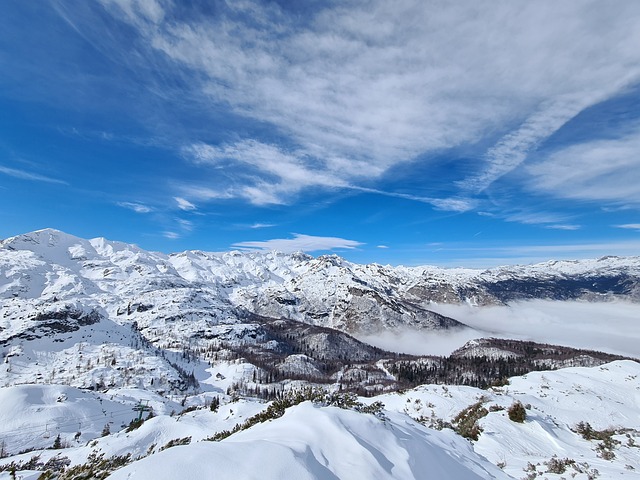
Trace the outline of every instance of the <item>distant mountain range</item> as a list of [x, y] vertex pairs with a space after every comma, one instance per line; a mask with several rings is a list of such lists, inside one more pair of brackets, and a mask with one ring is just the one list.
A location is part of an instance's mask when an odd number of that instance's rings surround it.
[[221, 324], [237, 323], [249, 313], [271, 318], [286, 318], [352, 333], [372, 333], [406, 326], [429, 330], [456, 328], [462, 326], [455, 320], [430, 311], [434, 303], [469, 303], [475, 305], [490, 305], [525, 299], [572, 299], [603, 300], [617, 298], [640, 301], [640, 257], [605, 257], [593, 260], [553, 261], [534, 265], [501, 267], [485, 270], [367, 265], [354, 264], [334, 255], [314, 257], [301, 253], [257, 252], [237, 251], [218, 253], [190, 251], [168, 255], [144, 250], [134, 245], [98, 238], [87, 241], [50, 228], [0, 241], [0, 299], [6, 303], [5, 318], [20, 318], [24, 310], [37, 311], [53, 308], [56, 302], [70, 302], [103, 312], [105, 316], [136, 321], [141, 328], [152, 329], [159, 323], [188, 321], [190, 330], [206, 330]]
[[[640, 258], [607, 257], [596, 260], [551, 262], [543, 264], [479, 270], [357, 265], [334, 255], [315, 258], [301, 253], [287, 255], [276, 252], [241, 252], [211, 253], [191, 251], [169, 255], [146, 251], [134, 245], [100, 239], [85, 240], [48, 228], [0, 241], [0, 347], [6, 367], [0, 378], [6, 384], [59, 382], [92, 389], [135, 384], [161, 392], [197, 389], [196, 370], [220, 360], [244, 360], [250, 365], [251, 375], [240, 375], [226, 388], [269, 397], [283, 381], [298, 380], [341, 385], [350, 390], [370, 394], [429, 382], [458, 383], [482, 386], [502, 377], [538, 369], [595, 365], [622, 357], [564, 348], [510, 343], [493, 339], [467, 345], [446, 359], [402, 355], [383, 351], [357, 340], [349, 335], [404, 331], [408, 327], [425, 331], [458, 331], [467, 328], [464, 324], [429, 310], [436, 303], [500, 304], [513, 299], [538, 298], [639, 299]], [[494, 364], [489, 370], [472, 359], [481, 357]]]

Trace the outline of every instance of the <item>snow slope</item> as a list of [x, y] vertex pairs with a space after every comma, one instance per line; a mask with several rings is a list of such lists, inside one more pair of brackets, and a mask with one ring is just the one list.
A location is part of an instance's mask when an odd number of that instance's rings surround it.
[[[544, 478], [554, 479], [562, 476], [547, 473], [545, 463], [554, 457], [567, 458], [590, 465], [584, 470], [598, 470], [601, 478], [639, 477], [640, 468], [640, 364], [630, 361], [618, 361], [598, 367], [588, 368], [568, 368], [551, 372], [533, 372], [521, 377], [513, 377], [507, 386], [485, 390], [456, 386], [426, 385], [399, 395], [393, 394], [376, 397], [390, 410], [402, 412], [429, 425], [435, 424], [438, 419], [451, 422], [462, 409], [480, 400], [490, 412], [478, 422], [483, 430], [474, 446], [474, 450], [495, 464], [504, 463], [506, 472], [517, 478], [523, 478], [530, 462]], [[621, 443], [613, 449], [615, 457], [612, 461], [602, 458], [597, 450], [598, 442], [586, 440], [573, 431], [579, 422], [588, 422], [595, 430], [616, 429], [629, 429], [626, 433], [613, 435]], [[509, 420], [506, 410], [516, 401], [529, 406], [526, 420], [522, 425]], [[575, 478], [587, 478], [587, 474], [579, 474], [569, 467], [566, 477], [575, 472]]]
[[110, 479], [149, 479], [208, 478], [215, 472], [216, 478], [269, 479], [293, 478], [303, 480], [330, 479], [442, 479], [471, 480], [509, 478], [504, 473], [473, 452], [469, 444], [451, 432], [438, 432], [430, 431], [398, 415], [393, 415], [393, 419], [382, 421], [374, 416], [339, 409], [335, 407], [319, 407], [307, 402], [291, 409], [281, 418], [239, 433], [220, 442], [202, 443], [170, 449], [127, 466], [111, 475]]
[[[114, 479], [208, 478], [215, 471], [215, 478], [402, 479], [547, 478], [604, 479], [637, 478], [640, 467], [640, 363], [630, 361], [619, 361], [593, 368], [572, 368], [551, 372], [537, 372], [510, 379], [509, 385], [484, 390], [468, 387], [426, 385], [404, 392], [359, 400], [366, 403], [384, 402], [383, 417], [304, 402], [288, 409], [282, 417], [259, 424], [217, 442], [202, 441], [219, 431], [228, 430], [265, 408], [267, 404], [250, 399], [234, 401], [222, 394], [222, 404], [217, 412], [202, 409], [169, 416], [169, 409], [180, 411], [181, 406], [140, 390], [114, 391], [106, 395], [58, 386], [22, 386], [0, 389], [0, 437], [10, 440], [9, 452], [21, 447], [44, 448], [58, 431], [70, 447], [59, 450], [36, 450], [43, 462], [59, 454], [78, 464], [85, 462], [92, 452], [141, 458], [111, 474]], [[482, 430], [477, 441], [466, 440], [442, 423], [452, 422], [460, 412], [479, 401], [488, 411], [478, 422]], [[137, 395], [150, 401], [158, 414], [130, 433], [119, 429], [119, 422], [135, 417], [131, 408]], [[610, 451], [614, 455], [604, 458], [599, 440], [587, 440], [574, 431], [580, 422], [588, 422], [594, 430], [614, 429]], [[525, 423], [515, 423], [508, 418], [507, 410], [517, 400], [528, 406]], [[548, 472], [554, 458], [568, 461], [565, 474]], [[191, 436], [189, 445], [161, 449], [170, 441]], [[30, 459], [32, 452], [0, 460], [0, 465]], [[99, 437], [102, 427], [114, 415], [110, 436]], [[202, 405], [202, 394], [187, 401]], [[75, 441], [77, 422], [82, 424], [80, 437]], [[43, 439], [45, 424], [52, 435]]]

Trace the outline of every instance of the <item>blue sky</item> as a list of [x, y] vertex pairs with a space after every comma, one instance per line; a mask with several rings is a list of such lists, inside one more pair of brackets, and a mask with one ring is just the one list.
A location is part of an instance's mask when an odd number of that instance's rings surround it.
[[12, 0], [3, 4], [0, 30], [0, 238], [50, 226], [86, 238], [103, 236], [159, 251], [253, 249], [303, 250], [315, 255], [333, 252], [357, 262], [483, 266], [640, 253], [640, 2], [619, 0], [613, 6], [599, 1], [487, 1], [433, 2], [418, 0], [323, 1], [71, 0], [31, 2]]

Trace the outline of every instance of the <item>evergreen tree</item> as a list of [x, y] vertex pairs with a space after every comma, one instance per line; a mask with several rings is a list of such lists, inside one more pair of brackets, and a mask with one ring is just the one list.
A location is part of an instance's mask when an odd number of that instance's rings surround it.
[[54, 441], [52, 448], [55, 449], [60, 449], [62, 448], [62, 444], [60, 434], [58, 434]]

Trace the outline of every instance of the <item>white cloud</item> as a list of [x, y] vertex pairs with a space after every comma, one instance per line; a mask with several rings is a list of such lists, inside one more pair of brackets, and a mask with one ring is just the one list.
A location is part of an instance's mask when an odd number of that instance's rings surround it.
[[438, 198], [421, 196], [410, 194], [385, 191], [377, 189], [361, 187], [350, 184], [347, 188], [352, 190], [392, 197], [405, 199], [418, 202], [431, 204], [436, 210], [451, 211], [461, 213], [472, 210], [477, 207], [478, 202], [471, 198], [454, 197], [450, 198]]
[[202, 201], [208, 201], [218, 199], [229, 199], [235, 196], [229, 189], [222, 191], [205, 186], [191, 185], [182, 185], [177, 187], [185, 196]]
[[390, 247], [386, 245], [377, 245], [376, 248], [383, 249], [387, 249]]
[[291, 253], [299, 251], [308, 252], [341, 249], [354, 249], [364, 244], [360, 242], [336, 237], [326, 237], [295, 234], [293, 239], [275, 239], [264, 241], [251, 241], [235, 243], [232, 247], [243, 249], [274, 250], [280, 251], [286, 253]]
[[270, 228], [276, 226], [275, 224], [263, 223], [255, 223], [250, 226], [251, 229], [257, 229]]
[[[274, 4], [244, 2], [239, 14], [225, 15], [223, 8], [216, 17], [203, 17], [188, 24], [169, 17], [170, 6], [153, 0], [108, 0], [119, 7], [110, 11], [137, 27], [149, 46], [175, 62], [176, 67], [196, 70], [204, 94], [215, 104], [227, 104], [234, 112], [271, 125], [298, 149], [291, 152], [245, 140], [223, 147], [213, 147], [209, 160], [213, 163], [225, 160], [224, 156], [257, 170], [261, 181], [248, 177], [230, 193], [256, 203], [280, 203], [307, 186], [340, 187], [367, 179], [377, 179], [392, 166], [418, 158], [422, 154], [484, 140], [503, 134], [461, 181], [462, 194], [476, 194], [502, 176], [520, 165], [538, 145], [584, 109], [615, 95], [640, 78], [640, 2], [618, 1], [615, 9], [602, 2], [521, 1], [480, 3], [474, 1], [425, 3], [419, 0], [346, 2], [324, 7], [302, 21]], [[449, 201], [442, 208], [466, 209], [466, 204]]]
[[29, 172], [22, 170], [10, 168], [8, 167], [0, 166], [0, 173], [17, 178], [25, 180], [68, 185], [68, 183], [64, 181], [35, 173]]
[[153, 209], [152, 208], [140, 203], [130, 202], [118, 202], [118, 206], [132, 210], [137, 213], [142, 213], [140, 214], [149, 213], [153, 211]]
[[433, 310], [456, 319], [476, 329], [488, 332], [488, 336], [498, 336], [564, 345], [579, 348], [595, 349], [612, 353], [637, 357], [640, 338], [640, 324], [637, 320], [640, 313], [640, 305], [632, 303], [618, 302], [588, 302], [572, 301], [564, 302], [556, 301], [536, 300], [511, 303], [507, 306], [487, 307], [470, 307], [466, 305], [433, 305]]
[[194, 204], [187, 200], [181, 197], [174, 197], [174, 199], [177, 203], [178, 204], [178, 208], [185, 211], [195, 210], [197, 208]]
[[356, 335], [359, 340], [374, 346], [390, 351], [418, 355], [438, 355], [447, 356], [470, 340], [482, 337], [484, 332], [469, 328], [449, 331], [428, 331], [406, 328], [391, 332], [387, 331], [370, 335]]
[[130, 23], [139, 24], [144, 21], [149, 21], [156, 24], [162, 21], [165, 15], [165, 10], [161, 3], [170, 3], [168, 2], [160, 2], [156, 0], [98, 0], [108, 7], [117, 7]]
[[253, 180], [251, 184], [243, 187], [230, 190], [231, 195], [245, 198], [255, 204], [274, 204], [285, 203], [288, 198], [304, 188], [321, 186], [328, 187], [343, 187], [348, 186], [346, 180], [342, 179], [340, 172], [334, 172], [325, 165], [310, 165], [306, 153], [295, 151], [288, 152], [274, 145], [267, 144], [253, 140], [245, 140], [233, 144], [221, 146], [214, 146], [201, 143], [189, 146], [184, 149], [185, 153], [198, 164], [218, 167], [230, 165], [236, 168], [240, 167], [249, 168], [248, 174], [252, 173], [251, 169], [256, 170], [259, 174], [258, 180]]
[[193, 229], [193, 222], [192, 222], [188, 220], [177, 218], [176, 221], [177, 223], [183, 231], [188, 232], [192, 231]]
[[516, 130], [507, 134], [495, 145], [488, 150], [484, 158], [488, 165], [478, 174], [458, 183], [465, 189], [477, 192], [481, 192], [495, 181], [516, 168], [525, 161], [529, 153], [534, 150], [543, 141], [588, 106], [595, 104], [618, 92], [625, 84], [610, 85], [611, 88], [598, 92], [595, 97], [573, 95], [568, 98], [553, 102], [549, 105], [543, 105], [540, 110], [535, 112]]
[[636, 230], [640, 231], [640, 224], [624, 224], [620, 225], [615, 225], [615, 227], [625, 229], [629, 229]]
[[640, 182], [637, 175], [632, 174], [640, 171], [640, 127], [618, 138], [591, 141], [558, 150], [542, 161], [527, 167], [531, 175], [530, 187], [535, 190], [550, 193], [557, 197], [595, 201], [604, 201], [640, 205]]
[[171, 231], [165, 231], [164, 230], [163, 235], [165, 238], [173, 240], [181, 238], [181, 236], [179, 233]]
[[462, 213], [474, 209], [477, 205], [477, 201], [469, 198], [448, 198], [446, 199], [430, 199], [430, 203], [438, 210], [451, 211], [458, 212]]
[[572, 224], [553, 224], [551, 225], [546, 225], [545, 228], [550, 229], [562, 230], [569, 231], [575, 231], [580, 229], [581, 227], [580, 225]]
[[502, 218], [507, 221], [520, 223], [530, 225], [555, 224], [564, 221], [567, 217], [547, 212], [541, 212], [521, 211], [519, 212], [502, 214]]

